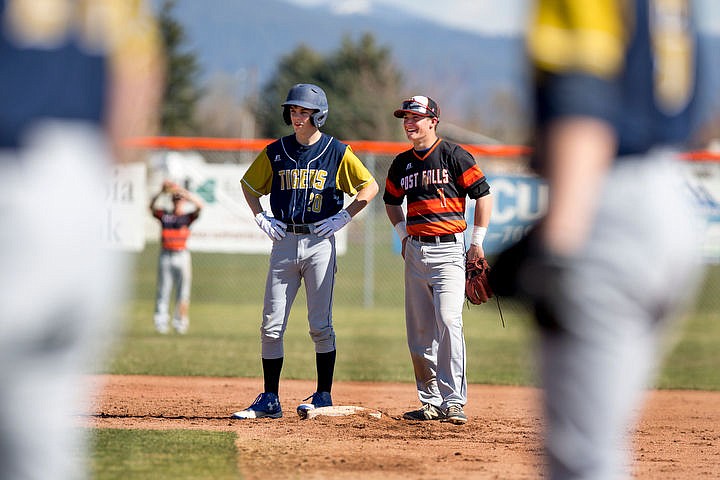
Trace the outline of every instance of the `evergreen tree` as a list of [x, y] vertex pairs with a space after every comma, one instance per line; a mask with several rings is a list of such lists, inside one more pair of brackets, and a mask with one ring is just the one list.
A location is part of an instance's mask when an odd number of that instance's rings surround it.
[[326, 91], [329, 103], [329, 118], [321, 130], [343, 140], [398, 140], [404, 138], [392, 114], [399, 101], [402, 76], [398, 68], [394, 65], [388, 48], [378, 46], [372, 34], [366, 33], [356, 43], [348, 36], [344, 37], [340, 48], [325, 57], [303, 44], [280, 60], [275, 74], [264, 87], [256, 111], [261, 136], [276, 138], [292, 132], [282, 119], [282, 104], [291, 86], [298, 83], [315, 83]]
[[161, 114], [161, 132], [166, 135], [194, 135], [196, 130], [193, 120], [196, 104], [200, 96], [196, 81], [199, 70], [197, 59], [195, 53], [183, 50], [183, 46], [186, 41], [186, 35], [183, 27], [173, 16], [176, 0], [164, 0], [159, 15], [159, 22], [167, 59], [166, 83]]

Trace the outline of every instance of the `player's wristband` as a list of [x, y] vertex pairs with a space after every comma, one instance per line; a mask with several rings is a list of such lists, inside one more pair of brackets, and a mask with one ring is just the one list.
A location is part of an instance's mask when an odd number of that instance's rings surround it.
[[394, 229], [395, 229], [401, 241], [405, 239], [408, 235], [407, 231], [406, 230], [406, 221], [401, 221], [394, 225]]
[[482, 227], [474, 226], [471, 238], [471, 244], [479, 246], [482, 246], [485, 236], [487, 232], [487, 227]]

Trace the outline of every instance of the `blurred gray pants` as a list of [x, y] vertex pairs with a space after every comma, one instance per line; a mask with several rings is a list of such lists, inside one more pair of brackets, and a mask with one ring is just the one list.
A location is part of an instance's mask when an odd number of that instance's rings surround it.
[[646, 157], [626, 158], [616, 164], [605, 183], [589, 243], [578, 257], [571, 259], [559, 278], [546, 280], [559, 282], [557, 296], [552, 303], [560, 328], [542, 330], [540, 337], [541, 375], [544, 388], [547, 419], [546, 443], [551, 479], [627, 479], [630, 447], [628, 434], [635, 424], [645, 388], [652, 383], [664, 349], [664, 335], [671, 319], [676, 318], [695, 293], [700, 271], [698, 228], [694, 207], [687, 194], [682, 167], [666, 152]]
[[55, 122], [36, 132], [29, 140], [29, 147], [19, 151], [0, 151], [0, 315], [0, 479], [75, 480], [85, 477], [85, 429], [78, 424], [80, 414], [86, 414], [90, 391], [82, 375], [102, 366], [115, 332], [113, 319], [117, 314], [123, 291], [127, 262], [101, 245], [101, 232], [106, 216], [105, 205], [108, 153], [99, 131], [83, 125]]

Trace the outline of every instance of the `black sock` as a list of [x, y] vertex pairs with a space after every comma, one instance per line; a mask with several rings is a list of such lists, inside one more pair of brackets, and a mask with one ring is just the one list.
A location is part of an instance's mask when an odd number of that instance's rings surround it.
[[317, 392], [331, 392], [336, 356], [336, 351], [335, 350], [325, 353], [316, 353], [317, 383]]
[[262, 358], [262, 363], [264, 379], [264, 392], [279, 394], [279, 382], [283, 361], [283, 357], [275, 359], [268, 359]]

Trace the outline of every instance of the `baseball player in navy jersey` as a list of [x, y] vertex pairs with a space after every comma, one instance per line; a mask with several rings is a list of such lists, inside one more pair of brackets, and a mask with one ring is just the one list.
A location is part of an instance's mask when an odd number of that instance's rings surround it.
[[548, 181], [550, 194], [547, 214], [534, 235], [499, 257], [493, 271], [500, 271], [524, 256], [519, 285], [534, 299], [539, 331], [540, 368], [546, 417], [545, 445], [549, 479], [630, 479], [629, 434], [634, 428], [645, 388], [651, 383], [662, 354], [666, 327], [694, 294], [700, 268], [695, 209], [686, 194], [677, 152], [689, 138], [697, 111], [698, 42], [693, 23], [691, 1], [593, 1], [593, 15], [588, 16], [585, 2], [539, 0], [528, 39], [535, 72], [537, 137], [534, 166]]
[[[284, 357], [283, 338], [291, 308], [301, 283], [305, 283], [310, 334], [315, 345], [317, 376], [317, 390], [296, 411], [304, 418], [311, 409], [332, 405], [331, 393], [336, 355], [335, 333], [333, 328], [332, 307], [336, 259], [335, 233], [343, 227], [374, 198], [379, 189], [372, 175], [348, 146], [319, 130], [327, 119], [329, 107], [325, 93], [320, 87], [310, 84], [297, 84], [291, 88], [282, 106], [284, 121], [293, 127], [294, 134], [283, 137], [267, 146], [250, 166], [242, 180], [245, 197], [258, 225], [273, 242], [265, 294], [261, 332], [264, 390], [247, 409], [232, 414], [233, 418], [278, 418], [283, 415], [278, 393], [280, 375]], [[259, 197], [269, 194], [272, 215], [263, 210]], [[356, 197], [347, 207], [343, 208], [345, 194]]]
[[[190, 226], [199, 218], [203, 205], [199, 197], [169, 181], [165, 181], [162, 189], [150, 202], [151, 214], [161, 222], [161, 250], [158, 260], [158, 274], [154, 319], [155, 327], [158, 333], [165, 334], [169, 332], [169, 305], [171, 295], [174, 285], [176, 298], [172, 324], [178, 334], [186, 334], [189, 327], [189, 310], [192, 276], [191, 254], [187, 247], [187, 241], [190, 235]], [[156, 203], [163, 193], [171, 196], [173, 207], [171, 211], [156, 208]], [[191, 203], [194, 208], [190, 211], [185, 211], [185, 203]]]
[[[384, 195], [387, 215], [402, 241], [402, 254], [405, 261], [405, 304], [407, 337], [421, 408], [404, 414], [404, 418], [411, 420], [440, 420], [458, 424], [466, 424], [467, 418], [463, 409], [467, 399], [466, 356], [462, 314], [465, 279], [465, 256], [471, 259], [484, 256], [482, 244], [490, 219], [492, 203], [488, 181], [470, 153], [459, 146], [438, 137], [439, 108], [436, 102], [425, 96], [415, 96], [403, 102], [401, 108], [394, 112], [395, 117], [402, 118], [407, 137], [412, 143], [412, 148], [398, 155], [389, 168]], [[471, 244], [466, 253], [463, 233], [466, 228], [465, 211], [467, 196], [475, 202], [474, 224]], [[401, 205], [406, 200], [407, 216]]]
[[0, 0], [0, 217], [0, 478], [11, 480], [81, 480], [89, 478], [89, 430], [77, 422], [92, 414], [89, 401], [96, 395], [95, 382], [88, 382], [87, 374], [103, 366], [111, 349], [107, 341], [117, 337], [117, 312], [122, 311], [130, 266], [127, 257], [104, 246], [101, 233], [109, 217], [106, 199], [119, 162], [135, 158], [119, 148], [127, 136], [153, 135], [152, 125], [162, 93], [160, 35], [143, 1], [105, 0], [101, 2]]

